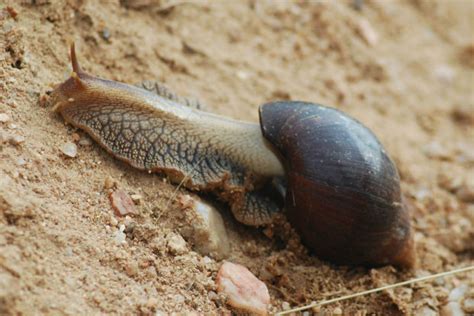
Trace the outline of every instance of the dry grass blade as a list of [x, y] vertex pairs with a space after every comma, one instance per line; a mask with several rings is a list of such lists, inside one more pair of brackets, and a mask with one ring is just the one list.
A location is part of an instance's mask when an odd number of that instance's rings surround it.
[[434, 279], [450, 275], [457, 274], [474, 270], [474, 266], [468, 266], [470, 267], [461, 268], [453, 270], [427, 276], [417, 278], [393, 284], [369, 290], [361, 292], [355, 293], [340, 297], [328, 300], [323, 301], [318, 303], [315, 303], [285, 311], [279, 312], [275, 314], [277, 316], [282, 315], [286, 315], [291, 313], [303, 311], [311, 308], [318, 307], [329, 304], [341, 301], [374, 293], [383, 291], [389, 289], [420, 282]]
[[188, 179], [189, 179], [196, 169], [196, 168], [201, 162], [204, 158], [205, 157], [203, 157], [194, 165], [190, 172], [185, 175], [173, 192], [169, 199], [168, 199], [166, 204], [164, 208], [164, 212], [167, 212], [170, 205], [172, 201], [173, 201], [177, 194], [180, 189]]

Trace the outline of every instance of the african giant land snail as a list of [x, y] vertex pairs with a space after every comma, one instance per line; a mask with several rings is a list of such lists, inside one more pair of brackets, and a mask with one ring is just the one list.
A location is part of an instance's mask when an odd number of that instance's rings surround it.
[[164, 173], [175, 182], [183, 181], [187, 189], [211, 192], [229, 204], [236, 219], [245, 224], [257, 226], [271, 224], [273, 216], [283, 208], [267, 189], [274, 178], [281, 183], [286, 183], [285, 206], [287, 217], [301, 237], [303, 243], [317, 256], [335, 263], [375, 265], [391, 264], [410, 268], [415, 262], [413, 239], [409, 216], [401, 201], [399, 178], [396, 168], [375, 136], [363, 125], [338, 110], [305, 102], [271, 102], [260, 107], [260, 125], [238, 121], [200, 111], [187, 105], [185, 101], [160, 86], [138, 87], [94, 77], [81, 70], [72, 45], [71, 52], [73, 75], [53, 91], [54, 110], [62, 114], [67, 122], [85, 131], [112, 155], [139, 169]]

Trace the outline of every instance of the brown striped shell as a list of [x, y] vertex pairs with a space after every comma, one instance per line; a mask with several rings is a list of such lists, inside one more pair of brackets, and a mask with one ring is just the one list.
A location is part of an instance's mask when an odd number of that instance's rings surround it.
[[359, 264], [378, 265], [391, 264], [408, 267], [414, 264], [413, 240], [410, 225], [409, 215], [401, 200], [400, 181], [396, 167], [374, 134], [360, 123], [338, 110], [311, 103], [299, 102], [273, 102], [260, 107], [260, 121], [263, 135], [273, 145], [282, 156], [287, 174], [288, 186], [285, 205], [289, 221], [300, 235], [303, 243], [319, 257], [341, 264]]

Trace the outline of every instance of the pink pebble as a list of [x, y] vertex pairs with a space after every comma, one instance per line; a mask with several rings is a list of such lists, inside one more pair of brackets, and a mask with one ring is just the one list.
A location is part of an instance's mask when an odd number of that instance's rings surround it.
[[231, 306], [244, 311], [261, 315], [267, 315], [267, 307], [270, 302], [270, 298], [268, 290], [265, 284], [257, 278], [244, 266], [225, 261], [218, 272], [216, 280], [218, 292], [226, 294], [228, 299], [227, 303]]

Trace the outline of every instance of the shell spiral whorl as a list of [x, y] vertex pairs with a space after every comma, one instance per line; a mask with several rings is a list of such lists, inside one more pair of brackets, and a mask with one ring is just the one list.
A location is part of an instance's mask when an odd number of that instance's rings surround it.
[[396, 167], [372, 132], [361, 124], [338, 110], [311, 103], [299, 102], [274, 102], [263, 105], [260, 109], [260, 119], [263, 136], [272, 144], [282, 156], [287, 174], [288, 186], [286, 197], [286, 208], [288, 219], [301, 236], [302, 240], [317, 256], [340, 264], [364, 264], [381, 265], [389, 263], [402, 266], [410, 266], [414, 263], [413, 244], [408, 213], [402, 204], [398, 173]]

